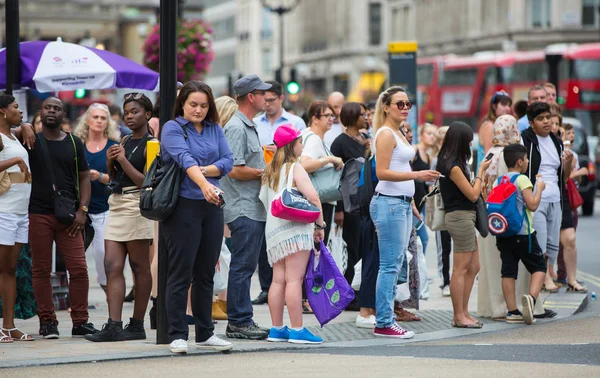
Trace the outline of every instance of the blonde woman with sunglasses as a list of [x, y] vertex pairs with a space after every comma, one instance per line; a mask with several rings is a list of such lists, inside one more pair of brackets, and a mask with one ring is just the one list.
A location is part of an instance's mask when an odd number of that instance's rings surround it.
[[105, 250], [104, 245], [104, 230], [109, 211], [108, 200], [109, 196], [105, 194], [106, 185], [109, 181], [107, 170], [107, 152], [110, 147], [119, 143], [119, 134], [116, 123], [112, 120], [108, 106], [104, 104], [94, 103], [88, 108], [86, 112], [78, 121], [74, 134], [82, 140], [85, 147], [84, 152], [90, 168], [91, 188], [91, 198], [89, 206], [89, 213], [95, 233], [91, 246], [97, 271], [97, 282], [106, 293], [107, 278], [104, 267]]

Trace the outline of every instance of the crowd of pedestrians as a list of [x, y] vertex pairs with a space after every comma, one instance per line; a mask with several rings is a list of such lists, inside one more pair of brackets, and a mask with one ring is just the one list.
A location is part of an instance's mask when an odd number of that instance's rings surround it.
[[[150, 312], [151, 328], [155, 327], [157, 245], [159, 237], [169, 254], [166, 293], [169, 343], [172, 353], [187, 353], [190, 323], [194, 325], [197, 347], [228, 351], [234, 344], [215, 335], [213, 319], [227, 319], [226, 338], [319, 344], [323, 340], [303, 326], [303, 313], [311, 313], [303, 283], [311, 250], [341, 226], [348, 257], [344, 276], [349, 285], [359, 280], [356, 297], [346, 310], [357, 310], [356, 327], [373, 329], [374, 336], [412, 338], [415, 332], [401, 328], [397, 322], [419, 321], [420, 317], [408, 309], [431, 297], [426, 267], [418, 262], [430, 244], [428, 228], [423, 223], [429, 212], [424, 200], [438, 189], [443, 202], [444, 226], [435, 231], [442, 296], [451, 296], [454, 315], [452, 327], [481, 328], [484, 324], [469, 312], [469, 298], [478, 276], [478, 316], [530, 324], [536, 319], [556, 316], [538, 297], [542, 290], [554, 292], [563, 284], [572, 292], [587, 292], [577, 280], [576, 209], [569, 201], [569, 182], [587, 173], [570, 149], [574, 139], [573, 125], [563, 124], [552, 84], [532, 86], [523, 116], [519, 120], [510, 95], [500, 90], [490, 99], [489, 112], [478, 128], [479, 145], [473, 148], [473, 125], [457, 122], [441, 127], [427, 123], [418, 128], [418, 143], [413, 144], [412, 127], [406, 122], [413, 105], [405, 89], [396, 85], [385, 90], [371, 103], [346, 102], [343, 93], [333, 92], [326, 101], [312, 101], [302, 118], [282, 108], [285, 101], [282, 85], [249, 74], [234, 83], [235, 98], [225, 96], [215, 99], [209, 85], [195, 80], [179, 86], [172, 119], [160, 127], [152, 101], [142, 93], [127, 93], [122, 108], [93, 103], [69, 133], [62, 130], [66, 109], [57, 97], [46, 98], [31, 124], [24, 123], [15, 97], [0, 94], [0, 293], [3, 303], [3, 326], [0, 332], [0, 343], [34, 340], [15, 326], [16, 264], [26, 244], [31, 246], [33, 288], [42, 337], [59, 338], [51, 281], [54, 244], [69, 273], [70, 314], [73, 322], [72, 335], [98, 342], [146, 339], [144, 322], [150, 298], [154, 304]], [[185, 172], [176, 206], [170, 216], [158, 223], [142, 217], [139, 205], [148, 159], [147, 144], [159, 140], [162, 161], [173, 162]], [[522, 221], [513, 236], [495, 236], [478, 228], [479, 202], [489, 200], [497, 186], [508, 181], [517, 187], [516, 201]], [[313, 177], [338, 172], [364, 158], [359, 184], [373, 186], [365, 202], [355, 210], [316, 191]], [[314, 225], [274, 216], [272, 203], [286, 187], [294, 189], [320, 212]], [[85, 257], [87, 247], [96, 262], [96, 281], [106, 293], [109, 318], [100, 331], [88, 321], [88, 272]], [[134, 309], [127, 325], [123, 327], [122, 312], [126, 291], [124, 270], [128, 260], [135, 282]], [[230, 258], [226, 290], [215, 292], [213, 285], [225, 252]], [[262, 329], [254, 320], [253, 305], [268, 303], [272, 325]], [[258, 267], [261, 293], [254, 301], [250, 297], [251, 279]], [[284, 319], [284, 307], [288, 308], [289, 326]]]

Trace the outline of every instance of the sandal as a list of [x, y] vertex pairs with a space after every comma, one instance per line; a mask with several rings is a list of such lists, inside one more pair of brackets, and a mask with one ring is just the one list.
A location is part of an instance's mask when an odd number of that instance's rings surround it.
[[[15, 328], [10, 329], [2, 328], [2, 331], [6, 331], [8, 332], [8, 336], [14, 340], [19, 341], [34, 341], [34, 338], [30, 335], [27, 334], [23, 332], [19, 329], [15, 327]], [[21, 333], [22, 334], [20, 338], [14, 338], [11, 333], [11, 332], [15, 332], [13, 331], [17, 331]]]
[[574, 284], [576, 285], [567, 284], [567, 288], [566, 291], [568, 292], [583, 293], [587, 293], [588, 291], [588, 289], [578, 283]]
[[308, 302], [308, 300], [303, 300], [302, 307], [302, 313], [305, 314], [313, 314], [312, 308], [310, 306]]
[[5, 343], [11, 343], [15, 340], [10, 336], [5, 334], [4, 333], [1, 329], [0, 332], [0, 344]]
[[546, 292], [553, 293], [558, 293], [559, 289], [559, 287], [555, 285], [552, 287], [546, 284], [544, 284], [542, 290]]
[[454, 320], [452, 320], [452, 327], [459, 328], [475, 329], [479, 329], [483, 327], [483, 324], [478, 322], [474, 324], [464, 324], [457, 322]]
[[404, 322], [421, 321], [421, 318], [415, 314], [412, 313], [402, 308], [398, 309], [394, 309], [395, 316], [395, 320], [399, 322]]

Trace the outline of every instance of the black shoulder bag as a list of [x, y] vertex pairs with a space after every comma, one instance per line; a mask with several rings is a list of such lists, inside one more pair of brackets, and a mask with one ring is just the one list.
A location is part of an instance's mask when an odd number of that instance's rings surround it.
[[[75, 198], [69, 191], [61, 191], [57, 189], [56, 183], [56, 179], [45, 137], [41, 136], [39, 141], [46, 163], [52, 186], [54, 206], [54, 215], [60, 223], [70, 226], [74, 223], [79, 204], [80, 189], [79, 184], [78, 158], [76, 144], [71, 134], [67, 134], [71, 140], [74, 149], [76, 174], [75, 180], [77, 196]], [[92, 242], [95, 234], [91, 219], [87, 213], [85, 225], [82, 231], [84, 242], [84, 249], [86, 250]]]
[[[156, 221], [164, 221], [171, 215], [178, 203], [180, 188], [186, 173], [173, 158], [169, 163], [164, 161], [159, 153], [147, 172], [141, 188], [140, 201], [140, 209], [141, 215], [148, 219]], [[177, 121], [182, 128], [184, 137], [187, 142], [188, 136], [187, 131], [183, 125]]]

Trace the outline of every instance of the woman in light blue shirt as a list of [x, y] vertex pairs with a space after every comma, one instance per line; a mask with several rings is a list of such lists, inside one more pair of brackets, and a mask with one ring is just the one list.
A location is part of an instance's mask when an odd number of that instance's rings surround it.
[[197, 347], [219, 350], [228, 350], [232, 348], [232, 344], [215, 336], [211, 317], [213, 290], [213, 279], [222, 244], [224, 221], [222, 208], [224, 204], [219, 188], [219, 179], [230, 172], [233, 166], [233, 156], [221, 127], [217, 124], [218, 116], [211, 88], [200, 81], [192, 81], [185, 84], [178, 95], [174, 110], [175, 119], [166, 123], [160, 130], [161, 154], [166, 162], [174, 160], [186, 173], [180, 189], [180, 196], [177, 206], [170, 217], [161, 223], [161, 235], [168, 247], [169, 261], [166, 293], [170, 348], [173, 353], [187, 353], [189, 328], [186, 317], [187, 297], [188, 288], [192, 285], [191, 297]]

